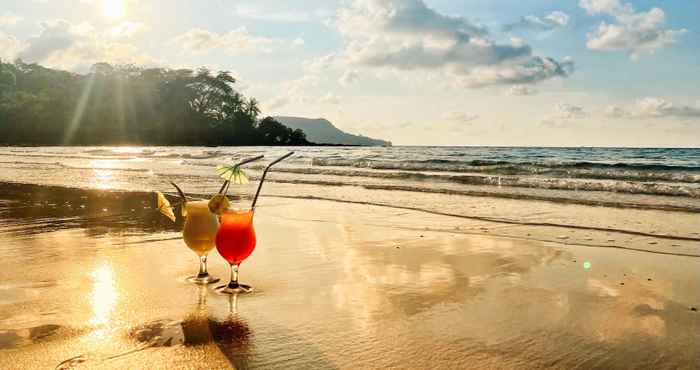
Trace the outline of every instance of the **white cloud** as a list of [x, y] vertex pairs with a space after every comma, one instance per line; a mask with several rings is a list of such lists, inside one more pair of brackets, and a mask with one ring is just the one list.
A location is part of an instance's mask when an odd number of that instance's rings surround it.
[[632, 13], [634, 10], [630, 4], [622, 4], [617, 0], [580, 0], [579, 5], [589, 13], [587, 14], [593, 15], [599, 13], [615, 14], [628, 13]]
[[65, 20], [54, 20], [40, 23], [41, 30], [39, 34], [27, 40], [26, 45], [18, 55], [22, 59], [29, 62], [38, 62], [50, 67], [74, 70], [86, 70], [93, 64], [99, 62], [107, 62], [113, 64], [155, 65], [160, 64], [157, 60], [139, 51], [134, 45], [128, 43], [109, 41], [109, 32], [98, 32], [93, 26], [86, 22], [75, 25]]
[[319, 101], [320, 103], [336, 105], [340, 104], [341, 100], [338, 96], [330, 92], [320, 98]]
[[688, 31], [684, 29], [674, 30], [661, 28], [666, 18], [663, 10], [655, 7], [646, 12], [636, 12], [631, 4], [623, 4], [618, 0], [580, 0], [579, 5], [592, 15], [603, 14], [611, 16], [615, 19], [616, 23], [601, 22], [596, 31], [588, 34], [587, 48], [595, 50], [623, 51], [629, 54], [631, 58], [636, 59], [645, 53], [652, 54], [657, 50], [676, 43], [679, 36]]
[[466, 124], [471, 122], [479, 118], [479, 115], [467, 113], [462, 111], [454, 111], [450, 112], [446, 112], [441, 115], [441, 119], [447, 121], [460, 124]]
[[700, 118], [700, 104], [695, 106], [681, 105], [677, 105], [665, 99], [657, 97], [645, 97], [636, 101], [631, 107], [625, 108], [617, 106], [610, 106], [606, 108], [604, 112], [607, 116], [619, 118], [659, 118], [664, 117], [687, 118]]
[[566, 13], [559, 11], [554, 11], [546, 16], [545, 15], [545, 20], [550, 22], [561, 27], [566, 26], [568, 23], [570, 18]]
[[453, 73], [453, 81], [458, 85], [469, 87], [481, 87], [490, 85], [507, 84], [523, 84], [534, 83], [557, 77], [567, 76], [573, 73], [574, 67], [573, 61], [567, 58], [559, 62], [551, 58], [533, 57], [528, 61], [521, 64], [503, 64], [480, 66], [468, 70], [460, 69]]
[[202, 53], [217, 49], [222, 49], [232, 53], [271, 53], [275, 51], [286, 47], [303, 45], [303, 40], [297, 39], [290, 42], [282, 40], [252, 35], [247, 31], [245, 27], [240, 28], [221, 34], [198, 28], [191, 29], [185, 33], [175, 37], [172, 42], [178, 45], [188, 52], [197, 53]]
[[543, 31], [548, 31], [567, 26], [570, 18], [566, 13], [559, 11], [554, 11], [543, 17], [540, 17], [532, 15], [521, 17], [519, 21], [506, 25], [502, 28], [506, 31], [524, 30]]
[[508, 95], [515, 96], [520, 96], [533, 95], [537, 93], [537, 90], [526, 85], [514, 85], [510, 87], [510, 88], [507, 92]]
[[[461, 81], [461, 85], [472, 87], [500, 84], [532, 83], [555, 77], [567, 77], [573, 70], [573, 61], [567, 60], [559, 63], [556, 59], [534, 56], [530, 46], [519, 40], [506, 44], [500, 44], [489, 39], [487, 30], [463, 17], [443, 15], [426, 6], [422, 0], [355, 0], [352, 4], [338, 12], [338, 28], [348, 44], [344, 54], [349, 64], [370, 67], [385, 67], [401, 70], [441, 70]], [[555, 17], [558, 21], [562, 21], [561, 17]]]
[[137, 34], [144, 31], [146, 28], [144, 24], [139, 22], [125, 21], [109, 29], [106, 33], [108, 35], [115, 38], [128, 38], [132, 37]]
[[290, 99], [286, 96], [281, 96], [274, 98], [265, 104], [267, 110], [271, 110], [273, 111], [282, 107], [290, 103]]
[[313, 11], [290, 10], [276, 11], [268, 9], [264, 9], [260, 7], [246, 4], [247, 5], [239, 5], [234, 8], [234, 15], [240, 17], [255, 20], [278, 22], [296, 23], [318, 21], [328, 18], [332, 13], [326, 9], [317, 9]]
[[588, 116], [588, 114], [583, 107], [564, 103], [560, 103], [555, 106], [553, 113], [545, 117], [540, 123], [544, 126], [557, 128], [558, 127], [565, 127], [570, 121], [584, 118]]
[[270, 110], [274, 110], [293, 103], [302, 104], [313, 102], [317, 102], [323, 99], [323, 97], [312, 97], [309, 92], [315, 89], [319, 84], [321, 79], [317, 73], [308, 73], [297, 79], [283, 82], [277, 89], [282, 92], [280, 94], [273, 98], [266, 104], [266, 108]]
[[23, 17], [19, 16], [9, 13], [5, 13], [1, 15], [0, 16], [0, 27], [9, 27], [17, 25], [19, 22], [23, 20]]
[[20, 56], [23, 59], [30, 61], [45, 61], [52, 53], [70, 48], [75, 44], [77, 39], [82, 37], [84, 30], [88, 27], [83, 27], [77, 28], [67, 21], [59, 19], [57, 20], [40, 23], [41, 30], [39, 35], [28, 39], [28, 47], [24, 50]]
[[348, 86], [354, 83], [359, 80], [359, 73], [355, 70], [346, 70], [341, 76], [338, 81], [340, 85], [344, 86]]
[[338, 65], [338, 58], [336, 54], [331, 53], [311, 60], [304, 61], [303, 66], [305, 73], [318, 73], [322, 71], [327, 70], [334, 66]]
[[11, 61], [15, 59], [25, 47], [23, 43], [13, 36], [5, 34], [0, 31], [0, 59], [7, 61]]

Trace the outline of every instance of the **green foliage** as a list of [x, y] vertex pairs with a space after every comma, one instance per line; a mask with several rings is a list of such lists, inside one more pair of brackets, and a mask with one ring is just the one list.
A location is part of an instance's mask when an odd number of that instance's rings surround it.
[[236, 79], [227, 71], [213, 72], [205, 68], [194, 71], [186, 69], [142, 68], [129, 65], [113, 66], [106, 63], [95, 64], [87, 74], [83, 75], [46, 68], [36, 64], [28, 64], [18, 61], [12, 64], [0, 62], [0, 143], [14, 145], [118, 145], [122, 144], [173, 145], [308, 145], [304, 133], [295, 133], [269, 116], [258, 123], [259, 103], [253, 98], [247, 98], [235, 90]]

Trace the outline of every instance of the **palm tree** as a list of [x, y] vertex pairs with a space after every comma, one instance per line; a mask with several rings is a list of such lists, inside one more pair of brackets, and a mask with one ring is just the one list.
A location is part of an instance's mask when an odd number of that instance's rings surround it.
[[250, 98], [247, 103], [247, 108], [246, 113], [253, 119], [257, 119], [258, 116], [261, 112], [258, 101], [254, 98]]

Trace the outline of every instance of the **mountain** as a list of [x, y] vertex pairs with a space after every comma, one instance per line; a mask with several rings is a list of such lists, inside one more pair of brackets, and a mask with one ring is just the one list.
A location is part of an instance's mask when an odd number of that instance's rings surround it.
[[327, 120], [322, 118], [314, 119], [298, 117], [282, 116], [276, 116], [275, 119], [286, 126], [292, 129], [302, 129], [306, 134], [307, 138], [310, 142], [328, 144], [352, 145], [369, 146], [391, 146], [391, 142], [367, 137], [366, 136], [349, 134], [335, 127], [332, 123]]

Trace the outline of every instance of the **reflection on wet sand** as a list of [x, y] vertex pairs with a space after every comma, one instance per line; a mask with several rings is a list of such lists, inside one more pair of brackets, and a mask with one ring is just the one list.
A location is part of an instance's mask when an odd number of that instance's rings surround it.
[[89, 274], [93, 280], [93, 288], [90, 300], [94, 314], [89, 323], [96, 326], [101, 326], [109, 323], [110, 314], [117, 302], [118, 294], [114, 280], [115, 279], [113, 271], [110, 265], [104, 263]]
[[135, 192], [125, 193], [113, 191], [90, 190], [20, 184], [2, 183], [0, 187], [2, 191], [2, 201], [8, 202], [2, 207], [0, 234], [9, 234], [15, 237], [25, 237], [53, 231], [78, 228], [84, 229], [90, 236], [113, 235], [121, 235], [128, 232], [149, 233], [165, 231], [181, 231], [181, 220], [175, 225], [159, 215], [153, 208], [155, 199], [153, 194], [148, 192], [139, 193]]
[[333, 288], [337, 305], [342, 308], [352, 301], [354, 309], [361, 308], [364, 313], [355, 317], [370, 321], [374, 315], [390, 316], [400, 312], [410, 316], [429, 310], [436, 305], [455, 303], [463, 304], [484, 292], [490, 279], [519, 279], [520, 275], [527, 273], [534, 267], [552, 263], [561, 258], [567, 258], [558, 250], [547, 248], [533, 249], [518, 247], [514, 241], [475, 237], [470, 239], [443, 238], [436, 245], [443, 253], [436, 253], [436, 249], [425, 249], [423, 240], [396, 240], [387, 245], [368, 244], [360, 245], [345, 253], [343, 263], [344, 279], [340, 279]]

